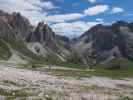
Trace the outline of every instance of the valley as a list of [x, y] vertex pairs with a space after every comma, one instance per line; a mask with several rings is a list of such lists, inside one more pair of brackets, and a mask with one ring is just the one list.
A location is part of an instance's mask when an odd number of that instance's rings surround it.
[[50, 26], [47, 22], [40, 21], [36, 26], [32, 25], [29, 20], [18, 12], [11, 13], [7, 13], [0, 10], [0, 100], [133, 100], [133, 23], [124, 21], [117, 21], [108, 25], [97, 24], [90, 28], [80, 36], [73, 39], [65, 36], [57, 35]]

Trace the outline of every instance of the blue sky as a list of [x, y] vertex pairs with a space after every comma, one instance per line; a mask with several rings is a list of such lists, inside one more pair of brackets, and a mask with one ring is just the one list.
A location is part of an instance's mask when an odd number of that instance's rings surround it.
[[[98, 18], [103, 19], [108, 22], [110, 22], [118, 20], [133, 21], [133, 0], [52, 0], [55, 5], [56, 6], [60, 7], [60, 9], [56, 9], [51, 12], [50, 14], [56, 14], [58, 11], [58, 14], [76, 13], [81, 13], [86, 9], [90, 7], [96, 6], [99, 5], [107, 5], [109, 6], [109, 10], [104, 13], [102, 13], [92, 16], [87, 16], [79, 20], [92, 21], [93, 21]], [[113, 7], [117, 7], [123, 9], [123, 11], [117, 13], [111, 14], [111, 9], [115, 8]], [[91, 2], [92, 1], [94, 2]]]
[[42, 21], [46, 22], [52, 27], [56, 34], [65, 35], [70, 37], [74, 36], [78, 36], [93, 26], [97, 24], [110, 24], [116, 21], [121, 20], [131, 22], [133, 21], [133, 8], [132, 3], [133, 5], [133, 0], [0, 0], [0, 9], [10, 13], [15, 12], [19, 12], [24, 16], [28, 18], [33, 25], [37, 25], [38, 22]]

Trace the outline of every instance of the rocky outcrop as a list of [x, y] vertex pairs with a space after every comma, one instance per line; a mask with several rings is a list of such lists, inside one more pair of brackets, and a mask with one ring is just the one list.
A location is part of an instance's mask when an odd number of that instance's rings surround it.
[[0, 36], [5, 37], [9, 36], [10, 39], [11, 36], [15, 37], [15, 35], [19, 34], [24, 38], [22, 39], [26, 39], [28, 37], [29, 33], [31, 33], [33, 31], [33, 27], [30, 23], [29, 20], [24, 17], [19, 13], [17, 13], [9, 14], [2, 11], [0, 11]]
[[74, 45], [77, 51], [79, 51], [81, 54], [90, 55], [93, 53], [92, 57], [94, 54], [96, 57], [97, 62], [106, 61], [110, 60], [114, 58], [120, 57], [127, 58], [131, 60], [133, 60], [133, 28], [133, 24], [131, 23], [123, 22], [122, 20], [111, 25], [105, 26], [100, 24], [95, 26], [86, 32], [79, 38], [76, 40], [76, 44], [75, 42]]
[[15, 33], [14, 35], [14, 30], [12, 28], [6, 21], [1, 18], [0, 19], [0, 36], [1, 38], [6, 37], [14, 37]]
[[46, 24], [43, 23], [45, 22], [40, 22], [35, 29], [33, 33], [30, 34], [27, 40], [29, 42], [35, 43], [38, 42], [49, 52], [55, 53], [53, 54], [59, 57], [63, 57], [63, 58], [69, 55], [70, 53], [67, 47], [69, 47], [67, 43], [68, 43], [69, 40], [65, 37], [63, 37], [56, 35], [55, 34], [50, 27]]
[[24, 17], [19, 13], [14, 13], [11, 15], [13, 16], [8, 19], [10, 25], [14, 30], [16, 33], [20, 33], [21, 34], [23, 38], [27, 38], [29, 34], [33, 31], [33, 27], [30, 23], [29, 20]]
[[52, 56], [58, 59], [59, 58], [63, 59], [64, 62], [68, 55], [70, 55], [70, 51], [67, 49], [70, 49], [69, 43], [69, 39], [66, 37], [56, 35], [48, 25], [49, 24], [44, 24], [44, 22], [40, 22], [37, 26], [38, 27], [33, 27], [30, 23], [28, 19], [24, 17], [19, 13], [15, 13], [15, 12], [11, 14], [6, 13], [2, 11], [0, 11], [0, 37], [6, 40], [23, 40], [20, 42], [25, 42], [25, 45], [26, 43], [28, 49], [34, 53], [40, 56], [40, 55], [44, 57], [51, 56]]
[[132, 60], [133, 60], [133, 23], [129, 23], [121, 21], [115, 23], [111, 25], [102, 25], [100, 24], [93, 27], [87, 31], [81, 36], [80, 37], [75, 39], [75, 40], [70, 41], [67, 37], [56, 35], [53, 31], [49, 26], [50, 25], [43, 23], [45, 22], [41, 22], [36, 26], [38, 27], [33, 27], [30, 23], [27, 18], [23, 17], [20, 13], [16, 13], [10, 14], [0, 11], [0, 38], [8, 38], [11, 42], [12, 38], [13, 40], [17, 39], [18, 34], [23, 40], [18, 42], [25, 42], [22, 44], [26, 44], [28, 49], [29, 50], [36, 54], [46, 57], [50, 55], [53, 58], [58, 58], [63, 61], [73, 61], [77, 63], [78, 62], [100, 62], [105, 63], [109, 62], [113, 59], [118, 58], [126, 58]]
[[58, 49], [57, 44], [57, 42], [55, 38], [55, 35], [51, 28], [46, 24], [43, 23], [45, 22], [40, 22], [36, 28], [33, 33], [30, 34], [27, 40], [29, 42], [37, 42], [41, 43], [44, 47], [46, 46], [54, 50], [57, 50]]

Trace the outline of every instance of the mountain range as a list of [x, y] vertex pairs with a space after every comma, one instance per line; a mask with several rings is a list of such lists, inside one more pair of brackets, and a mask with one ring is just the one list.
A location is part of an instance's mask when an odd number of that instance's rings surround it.
[[19, 13], [15, 13], [15, 12], [11, 14], [5, 13], [7, 12], [0, 11], [0, 59], [6, 61], [10, 62], [27, 63], [31, 62], [38, 63], [50, 63], [54, 64], [59, 63], [73, 63], [77, 64], [77, 63], [90, 65], [91, 64], [95, 64], [99, 63], [106, 64], [110, 62], [114, 59], [122, 59], [133, 60], [133, 23], [123, 22], [125, 21], [120, 21], [116, 22], [111, 25], [105, 25], [99, 24], [93, 27], [84, 33], [79, 37], [75, 39], [70, 40], [70, 39], [64, 36], [57, 35], [49, 26], [47, 23], [42, 22], [38, 23], [37, 27], [31, 25], [28, 19], [24, 17]]

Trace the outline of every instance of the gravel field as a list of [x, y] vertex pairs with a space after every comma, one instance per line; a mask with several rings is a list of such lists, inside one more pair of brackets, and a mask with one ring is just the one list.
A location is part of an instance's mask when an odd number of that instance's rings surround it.
[[93, 76], [88, 78], [83, 78], [77, 79], [73, 77], [66, 77], [56, 76], [52, 74], [51, 75], [46, 73], [47, 72], [40, 71], [36, 71], [25, 69], [20, 69], [18, 65], [18, 69], [12, 65], [9, 66], [5, 64], [0, 64], [0, 100], [133, 100], [133, 79], [129, 78], [119, 79], [113, 79], [105, 77], [97, 77]]

